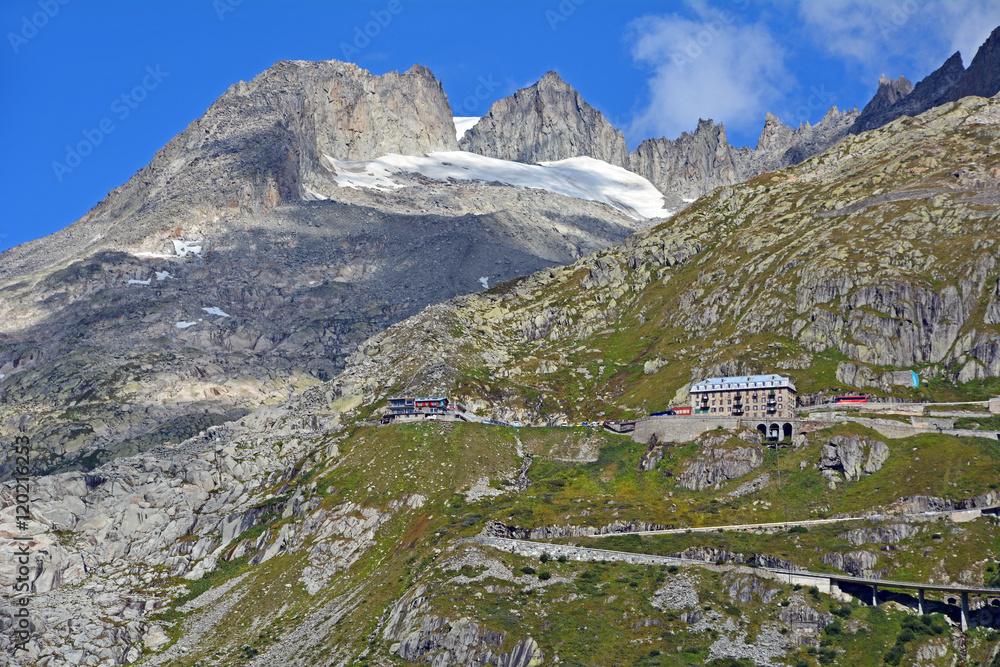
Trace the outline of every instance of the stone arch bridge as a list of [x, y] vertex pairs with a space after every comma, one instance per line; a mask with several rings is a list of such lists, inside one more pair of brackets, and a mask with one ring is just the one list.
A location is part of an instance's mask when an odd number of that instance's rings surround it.
[[788, 441], [796, 435], [812, 429], [813, 423], [805, 420], [797, 419], [782, 419], [778, 420], [677, 415], [638, 418], [631, 437], [635, 442], [647, 443], [654, 434], [659, 442], [689, 442], [706, 433], [721, 428], [732, 431], [748, 429], [761, 433], [763, 440], [770, 442]]

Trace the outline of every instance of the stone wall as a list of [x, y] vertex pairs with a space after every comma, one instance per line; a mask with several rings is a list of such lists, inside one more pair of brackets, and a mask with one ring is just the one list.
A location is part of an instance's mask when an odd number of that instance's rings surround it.
[[872, 419], [834, 413], [823, 416], [826, 421], [854, 422], [875, 430], [886, 438], [897, 439], [912, 437], [924, 433], [936, 433], [941, 432], [937, 427], [925, 428], [890, 419]]
[[693, 566], [720, 572], [735, 571], [792, 584], [807, 586], [816, 586], [822, 593], [831, 593], [831, 580], [827, 575], [805, 572], [791, 572], [770, 568], [728, 564], [721, 565], [701, 560], [649, 554], [633, 553], [558, 544], [534, 542], [485, 536], [481, 535], [471, 539], [478, 543], [504, 551], [538, 559], [544, 552], [554, 559], [564, 556], [571, 561], [593, 562], [611, 561], [640, 565], [665, 566], [673, 565], [682, 566]]
[[945, 429], [940, 432], [945, 434], [958, 436], [961, 437], [975, 437], [993, 439], [1000, 439], [1000, 431], [990, 431], [966, 429]]
[[910, 404], [904, 403], [869, 403], [860, 405], [862, 413], [870, 413], [887, 412], [897, 414], [922, 415], [925, 404], [921, 403], [914, 403]]
[[911, 417], [911, 424], [916, 427], [920, 428], [937, 429], [950, 429], [954, 428], [955, 420], [950, 418], [915, 417]]
[[640, 419], [636, 421], [635, 428], [632, 434], [632, 439], [636, 442], [647, 443], [654, 434], [659, 442], [691, 442], [701, 435], [717, 428], [722, 428], [732, 431], [738, 430], [741, 421], [737, 418], [731, 418], [683, 416], [660, 416]]

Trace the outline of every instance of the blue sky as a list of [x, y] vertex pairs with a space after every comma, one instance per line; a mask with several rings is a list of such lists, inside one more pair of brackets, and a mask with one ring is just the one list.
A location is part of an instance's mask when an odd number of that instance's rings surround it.
[[[0, 250], [48, 234], [73, 222], [152, 159], [155, 152], [202, 113], [231, 83], [250, 79], [279, 60], [350, 60], [375, 73], [407, 69], [416, 62], [428, 66], [442, 81], [456, 115], [482, 116], [493, 102], [555, 70], [625, 133], [631, 150], [645, 137], [675, 137], [706, 117], [724, 123], [734, 145], [755, 144], [767, 110], [790, 124], [818, 121], [830, 106], [863, 106], [876, 90], [878, 74], [905, 75], [915, 83], [959, 49], [967, 66], [979, 45], [1000, 22], [1000, 3], [976, 0], [906, 0], [875, 2], [853, 0], [646, 2], [587, 0], [440, 2], [413, 0], [331, 1], [201, 0], [5, 0], [0, 7], [3, 147], [0, 175], [6, 209], [0, 220]], [[88, 154], [70, 153], [82, 143]]]

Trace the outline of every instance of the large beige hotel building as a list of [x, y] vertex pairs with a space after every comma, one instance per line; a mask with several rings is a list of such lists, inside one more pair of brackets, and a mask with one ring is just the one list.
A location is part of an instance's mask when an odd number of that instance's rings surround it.
[[790, 378], [774, 374], [711, 378], [696, 382], [690, 389], [692, 412], [696, 415], [702, 415], [756, 419], [793, 419], [794, 415], [796, 389]]

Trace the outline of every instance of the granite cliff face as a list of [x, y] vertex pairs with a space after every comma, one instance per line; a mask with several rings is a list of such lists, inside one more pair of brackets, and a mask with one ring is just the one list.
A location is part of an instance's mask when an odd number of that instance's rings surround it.
[[693, 133], [684, 133], [676, 140], [662, 139], [647, 139], [629, 155], [628, 169], [645, 177], [666, 195], [670, 205], [682, 207], [717, 187], [737, 183], [745, 179], [738, 153], [727, 141], [724, 127], [709, 120], [701, 120]]
[[[317, 164], [322, 154], [343, 160], [365, 160], [391, 153], [414, 155], [457, 148], [451, 110], [441, 84], [426, 67], [415, 65], [403, 75], [393, 72], [380, 76], [371, 76], [353, 64], [331, 61], [317, 63], [301, 62], [281, 64], [278, 71], [269, 71], [263, 75], [268, 91], [286, 87], [301, 91], [297, 97], [282, 103], [282, 113], [292, 114], [292, 101], [299, 111], [292, 117], [297, 144], [315, 151], [306, 156], [308, 164]], [[239, 108], [246, 108], [246, 95], [259, 96], [252, 82], [247, 86], [239, 85], [232, 102]]]
[[608, 122], [602, 113], [587, 104], [577, 92], [554, 72], [549, 71], [535, 84], [494, 103], [487, 114], [462, 138], [459, 148], [489, 157], [529, 163], [558, 160], [579, 156], [587, 156], [626, 168], [628, 161], [624, 136]]

